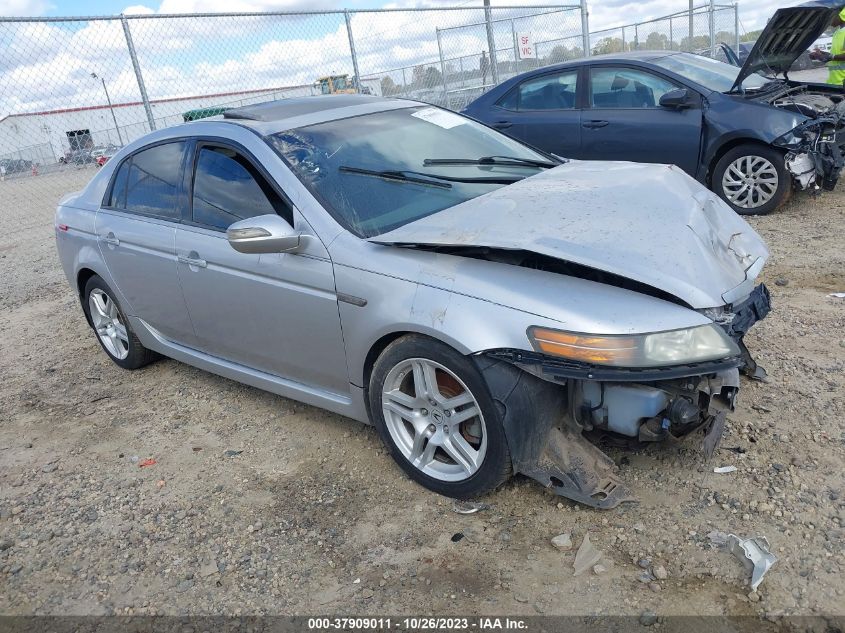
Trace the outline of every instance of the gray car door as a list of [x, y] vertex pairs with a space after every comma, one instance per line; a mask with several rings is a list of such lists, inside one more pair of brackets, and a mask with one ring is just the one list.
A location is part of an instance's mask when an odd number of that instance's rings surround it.
[[177, 274], [175, 247], [176, 227], [181, 217], [178, 202], [181, 185], [185, 143], [180, 141], [155, 145], [129, 156], [116, 171], [105, 203], [97, 213], [95, 224], [99, 248], [126, 312], [143, 320], [168, 339], [189, 346], [196, 342]]
[[[193, 173], [186, 212], [190, 215], [176, 231], [176, 252], [179, 260], [178, 273], [201, 351], [255, 369], [339, 394], [348, 393], [349, 385], [332, 265], [325, 247], [257, 163], [243, 148], [211, 141], [197, 143], [192, 153]], [[313, 236], [304, 250], [295, 254], [246, 254], [235, 251], [227, 242], [225, 229], [238, 220], [276, 212], [298, 229]]]

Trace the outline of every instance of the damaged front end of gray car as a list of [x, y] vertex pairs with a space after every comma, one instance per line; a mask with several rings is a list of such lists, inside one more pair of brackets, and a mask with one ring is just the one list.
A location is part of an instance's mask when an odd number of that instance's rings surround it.
[[[515, 471], [531, 477], [560, 495], [603, 510], [636, 499], [632, 491], [616, 476], [616, 463], [598, 448], [599, 443], [633, 446], [647, 443], [698, 439], [704, 458], [710, 458], [721, 438], [727, 414], [733, 410], [741, 372], [758, 378], [765, 373], [752, 359], [742, 339], [752, 325], [767, 315], [770, 307], [768, 290], [761, 284], [735, 309], [722, 315], [721, 323], [690, 330], [629, 337], [602, 337], [535, 328], [528, 333], [537, 351], [491, 350], [475, 358], [503, 414]], [[673, 346], [671, 339], [678, 337], [712, 339], [705, 344], [710, 351], [723, 345], [724, 358], [693, 363], [647, 366], [649, 350]], [[635, 369], [623, 366], [636, 363], [641, 366]], [[523, 424], [526, 419], [535, 420], [532, 425]]]

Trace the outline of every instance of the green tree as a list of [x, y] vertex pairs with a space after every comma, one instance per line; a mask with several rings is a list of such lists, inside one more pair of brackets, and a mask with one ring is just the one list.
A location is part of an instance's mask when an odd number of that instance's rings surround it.
[[623, 42], [621, 38], [611, 37], [607, 37], [599, 41], [593, 48], [593, 54], [597, 55], [624, 52], [624, 47]]
[[390, 76], [386, 76], [381, 79], [380, 85], [381, 89], [381, 94], [384, 96], [389, 96], [394, 95], [400, 92], [400, 90]]

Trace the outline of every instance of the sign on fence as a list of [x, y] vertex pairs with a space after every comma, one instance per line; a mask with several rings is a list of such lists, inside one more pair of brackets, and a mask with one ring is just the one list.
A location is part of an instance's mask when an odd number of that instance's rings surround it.
[[517, 33], [519, 60], [529, 59], [537, 59], [537, 54], [531, 33], [527, 32], [523, 32], [521, 33]]

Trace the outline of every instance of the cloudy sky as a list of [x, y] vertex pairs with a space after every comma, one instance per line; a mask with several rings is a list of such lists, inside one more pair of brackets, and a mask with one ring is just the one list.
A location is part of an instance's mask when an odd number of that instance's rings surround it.
[[[481, 0], [401, 0], [397, 2], [387, 2], [376, 0], [350, 0], [340, 3], [327, 0], [167, 0], [130, 3], [120, 0], [3, 0], [0, 14], [19, 16], [61, 16], [118, 14], [133, 4], [139, 4], [155, 12], [168, 13], [235, 11], [287, 10], [346, 7], [351, 8], [371, 8], [409, 6], [466, 6], [481, 5]], [[603, 28], [655, 17], [682, 10], [688, 5], [684, 0], [648, 0], [644, 1], [618, 0], [591, 0], [589, 4], [591, 16], [591, 29]], [[740, 0], [740, 17], [745, 30], [760, 28], [776, 8], [798, 3], [790, 0]], [[493, 6], [525, 3], [520, 0], [492, 0]], [[533, 1], [529, 4], [554, 4], [553, 2]], [[703, 4], [702, 0], [696, 0], [696, 4]]]

